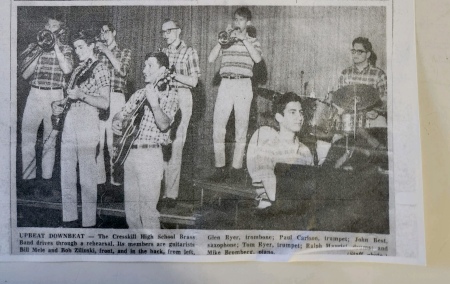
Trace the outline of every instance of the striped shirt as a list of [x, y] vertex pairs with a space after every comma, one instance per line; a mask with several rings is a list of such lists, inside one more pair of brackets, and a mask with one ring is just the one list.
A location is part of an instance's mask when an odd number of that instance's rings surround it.
[[[136, 145], [156, 145], [154, 146], [166, 145], [170, 143], [170, 129], [163, 132], [158, 128], [152, 111], [147, 101], [146, 100], [144, 107], [144, 115], [139, 126], [140, 131], [139, 135], [133, 144]], [[159, 92], [159, 96], [160, 106], [163, 111], [172, 121], [179, 107], [178, 102], [178, 92], [175, 89]], [[129, 117], [135, 110], [141, 101], [146, 99], [146, 89], [144, 88], [135, 92], [126, 103], [121, 112], [124, 118]]]
[[[36, 66], [34, 72], [31, 77], [30, 84], [35, 86], [49, 88], [55, 88], [64, 87], [65, 83], [65, 76], [59, 64], [55, 51], [52, 50], [48, 52], [44, 52], [39, 58]], [[71, 68], [73, 65], [73, 59], [72, 48], [67, 45], [61, 45], [59, 47], [65, 58], [68, 62]]]
[[386, 108], [387, 98], [387, 77], [383, 70], [379, 68], [368, 65], [364, 69], [360, 71], [354, 65], [350, 67], [343, 70], [340, 76], [338, 84], [339, 88], [350, 85], [361, 84], [368, 85], [373, 87], [378, 90], [381, 99], [383, 103], [383, 108]]
[[[253, 70], [254, 62], [249, 53], [247, 49], [242, 41], [238, 41], [226, 49], [222, 49], [222, 58], [220, 70], [221, 77], [236, 76], [253, 77]], [[261, 45], [257, 39], [247, 36], [247, 39], [260, 54], [262, 53], [261, 49]]]
[[[179, 45], [175, 48], [163, 48], [162, 52], [164, 52], [168, 57], [170, 66], [175, 66], [175, 72], [182, 75], [191, 76], [195, 73], [199, 78], [200, 74], [199, 60], [197, 52], [194, 48], [188, 47], [184, 41], [181, 41]], [[191, 87], [175, 80], [173, 80], [171, 85], [173, 86], [189, 88]]]
[[249, 142], [247, 152], [247, 168], [254, 184], [255, 184], [268, 179], [275, 179], [274, 168], [277, 163], [281, 163], [303, 165], [313, 165], [313, 157], [308, 147], [299, 141], [296, 136], [294, 143], [287, 143], [281, 139], [278, 132], [274, 129], [267, 126], [263, 126], [254, 133]]
[[104, 53], [99, 53], [98, 59], [110, 70], [111, 86], [111, 91], [119, 90], [125, 94], [126, 87], [127, 81], [127, 77], [129, 73], [131, 62], [131, 50], [127, 49], [119, 50], [116, 43], [111, 50], [115, 58], [117, 58], [120, 63], [120, 72], [126, 75], [123, 76], [116, 70], [108, 58]]

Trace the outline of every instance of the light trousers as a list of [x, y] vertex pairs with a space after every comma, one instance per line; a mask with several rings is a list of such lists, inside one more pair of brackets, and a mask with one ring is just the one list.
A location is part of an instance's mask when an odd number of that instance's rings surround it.
[[223, 78], [219, 87], [214, 110], [213, 133], [215, 160], [215, 167], [221, 167], [225, 166], [225, 144], [226, 126], [232, 110], [234, 107], [235, 123], [235, 146], [233, 158], [232, 167], [238, 169], [242, 168], [244, 154], [245, 150], [247, 133], [249, 120], [250, 109], [253, 96], [251, 82], [250, 78], [238, 79], [229, 79]]
[[124, 198], [126, 219], [129, 229], [160, 229], [159, 213], [156, 208], [159, 198], [164, 168], [164, 164], [162, 150], [159, 148], [131, 149], [129, 154], [124, 164]]
[[179, 107], [181, 111], [181, 121], [176, 131], [176, 137], [172, 144], [172, 155], [169, 161], [165, 163], [165, 192], [164, 197], [176, 199], [178, 196], [181, 171], [182, 160], [182, 156], [184, 145], [186, 141], [186, 137], [190, 119], [192, 115], [192, 110], [193, 104], [192, 95], [190, 89], [184, 88], [178, 88], [179, 103]]
[[36, 178], [36, 153], [35, 149], [38, 129], [43, 120], [44, 128], [43, 138], [44, 140], [42, 162], [42, 177], [45, 179], [51, 179], [55, 160], [56, 149], [55, 151], [57, 131], [51, 131], [53, 130], [51, 119], [52, 112], [51, 103], [54, 101], [63, 99], [63, 90], [42, 90], [32, 87], [28, 96], [22, 120], [22, 140], [21, 144], [22, 154], [22, 175], [23, 179], [32, 179]]
[[[110, 166], [112, 167], [113, 150], [113, 139], [112, 124], [112, 120], [115, 114], [119, 112], [125, 104], [125, 98], [124, 94], [116, 92], [110, 92], [110, 103], [109, 116], [106, 121], [100, 119], [100, 141], [99, 154], [97, 159], [98, 171], [98, 184], [106, 183], [105, 159], [104, 154], [105, 134], [106, 132], [106, 141], [110, 159]], [[111, 167], [110, 170], [111, 176], [113, 172]]]
[[66, 117], [62, 135], [61, 154], [61, 184], [62, 196], [63, 222], [73, 221], [78, 219], [77, 201], [77, 163], [78, 161], [81, 190], [82, 216], [82, 227], [94, 226], [96, 222], [97, 192], [97, 175], [96, 148], [99, 142], [99, 121], [97, 109], [91, 106], [85, 104], [84, 106], [72, 106]]

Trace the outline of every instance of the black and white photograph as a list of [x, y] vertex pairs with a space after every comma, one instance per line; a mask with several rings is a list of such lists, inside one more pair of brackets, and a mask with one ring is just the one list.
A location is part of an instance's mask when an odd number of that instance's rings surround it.
[[[12, 44], [16, 60], [11, 61], [16, 78], [12, 96], [11, 195], [12, 254], [80, 254], [131, 255], [135, 254], [216, 255], [293, 254], [310, 249], [323, 254], [396, 256], [397, 227], [395, 161], [393, 125], [397, 119], [393, 92], [393, 1], [336, 1], [332, 4], [244, 5], [113, 5], [94, 3], [82, 6], [73, 1], [30, 5], [22, 2], [13, 6], [15, 34]], [[167, 243], [165, 248], [157, 247], [159, 241]]]

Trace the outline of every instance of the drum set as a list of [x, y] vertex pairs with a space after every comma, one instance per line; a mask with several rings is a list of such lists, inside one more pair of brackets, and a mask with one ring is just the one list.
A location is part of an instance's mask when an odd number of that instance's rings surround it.
[[[315, 108], [313, 117], [309, 122], [310, 131], [309, 134], [316, 142], [320, 140], [333, 143], [339, 139], [344, 138], [345, 155], [349, 160], [356, 146], [365, 148], [370, 153], [384, 147], [387, 142], [387, 128], [376, 128], [369, 130], [366, 126], [367, 113], [375, 109], [382, 103], [378, 92], [374, 87], [361, 84], [355, 84], [342, 87], [336, 91], [329, 94], [325, 101], [312, 98], [306, 99], [312, 101]], [[349, 147], [349, 136], [353, 141]]]
[[330, 92], [324, 101], [314, 98], [305, 98], [313, 101], [314, 115], [310, 121], [310, 125], [317, 135], [343, 134], [356, 136], [357, 129], [366, 127], [366, 113], [382, 102], [377, 90], [371, 86], [360, 84], [356, 84], [343, 87], [334, 92]]
[[[336, 91], [328, 93], [326, 98], [322, 99], [314, 97], [302, 96], [302, 103], [305, 119], [308, 124], [310, 134], [319, 138], [330, 138], [335, 134], [351, 135], [356, 136], [357, 130], [366, 126], [366, 113], [381, 104], [381, 100], [377, 91], [374, 87], [362, 84], [355, 84], [342, 87]], [[280, 93], [262, 88], [257, 89], [257, 94], [273, 102]]]
[[[370, 119], [366, 114], [380, 106], [382, 102], [378, 92], [374, 87], [362, 84], [351, 85], [345, 86], [333, 92], [329, 92], [325, 99], [305, 96], [301, 96], [305, 122], [299, 134], [301, 141], [311, 149], [316, 149], [319, 140], [333, 145], [338, 140], [349, 157], [357, 145], [366, 149], [370, 152], [376, 152], [386, 148], [383, 147], [387, 144], [387, 128], [367, 128], [366, 120]], [[257, 92], [257, 94], [272, 102], [275, 100], [279, 93], [260, 88]], [[376, 145], [383, 145], [379, 147]]]

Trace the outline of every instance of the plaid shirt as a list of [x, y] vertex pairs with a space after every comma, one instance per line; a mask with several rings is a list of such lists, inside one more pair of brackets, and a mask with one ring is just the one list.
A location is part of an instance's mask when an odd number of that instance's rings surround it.
[[126, 85], [127, 81], [127, 77], [129, 73], [131, 61], [131, 50], [127, 49], [120, 50], [117, 46], [116, 43], [111, 50], [113, 54], [120, 62], [120, 72], [126, 75], [122, 76], [114, 67], [108, 58], [104, 53], [99, 53], [98, 59], [110, 70], [111, 86], [111, 91], [118, 90], [125, 94]]
[[[170, 129], [163, 132], [158, 127], [148, 102], [144, 102], [144, 115], [139, 127], [140, 131], [139, 135], [133, 144], [136, 145], [141, 145], [143, 144], [160, 146], [161, 145], [166, 145], [170, 143]], [[162, 110], [172, 121], [179, 107], [178, 102], [178, 92], [174, 89], [159, 92], [159, 101]], [[135, 110], [141, 101], [145, 100], [146, 93], [146, 89], [144, 88], [135, 92], [126, 103], [121, 112], [124, 118], [128, 118]]]
[[[90, 78], [80, 84], [79, 87], [85, 94], [93, 96], [100, 96], [99, 88], [106, 86], [110, 86], [110, 76], [109, 71], [106, 66], [99, 62], [94, 69]], [[76, 68], [72, 74], [74, 77], [81, 69], [85, 67], [84, 62]]]
[[[199, 60], [197, 52], [194, 48], [187, 46], [184, 41], [181, 41], [179, 45], [175, 49], [169, 48], [163, 48], [162, 52], [163, 52], [168, 56], [170, 65], [174, 65], [175, 67], [176, 73], [189, 76], [196, 74], [200, 76]], [[173, 80], [171, 85], [173, 86], [189, 88], [191, 87], [175, 80]]]
[[381, 99], [383, 103], [383, 108], [386, 108], [387, 98], [387, 79], [386, 75], [383, 70], [373, 66], [369, 65], [361, 71], [358, 70], [355, 65], [343, 70], [340, 76], [338, 86], [340, 88], [349, 85], [362, 84], [371, 86], [377, 89], [379, 93]]
[[[44, 52], [39, 58], [33, 74], [31, 78], [30, 84], [35, 86], [51, 88], [64, 87], [65, 81], [64, 74], [60, 66], [54, 50], [48, 52]], [[68, 61], [71, 66], [73, 66], [73, 61], [72, 48], [67, 45], [61, 45], [59, 47], [64, 56]]]

